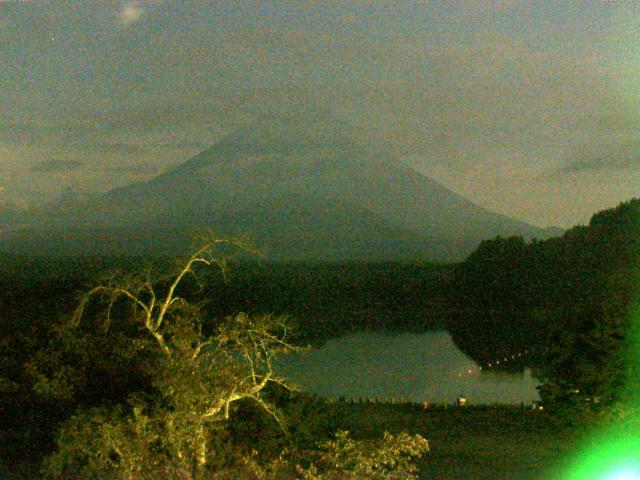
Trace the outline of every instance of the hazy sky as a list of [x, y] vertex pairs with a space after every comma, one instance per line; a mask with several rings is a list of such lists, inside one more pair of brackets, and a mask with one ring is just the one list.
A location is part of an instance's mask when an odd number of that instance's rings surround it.
[[146, 179], [194, 155], [258, 113], [314, 107], [327, 108], [389, 146], [396, 154], [424, 173], [479, 204], [541, 226], [586, 223], [593, 212], [640, 194], [640, 1], [411, 1], [301, 1], [289, 2], [245, 1], [4, 1], [0, 0], [0, 188], [0, 202], [34, 203], [46, 200], [68, 187], [102, 191], [132, 181]]

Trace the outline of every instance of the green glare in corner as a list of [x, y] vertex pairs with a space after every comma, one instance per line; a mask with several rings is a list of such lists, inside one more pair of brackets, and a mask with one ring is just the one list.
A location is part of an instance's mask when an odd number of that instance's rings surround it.
[[633, 466], [619, 468], [611, 472], [604, 477], [603, 480], [640, 480], [640, 475], [637, 464]]
[[586, 449], [581, 455], [575, 458], [575, 466], [562, 476], [566, 480], [640, 480], [640, 440], [636, 432], [632, 434], [624, 429], [620, 431], [611, 431], [606, 434], [597, 436], [598, 444]]
[[623, 401], [620, 407], [623, 412], [619, 419], [612, 421], [611, 425], [594, 432], [586, 443], [582, 445], [578, 454], [572, 458], [568, 468], [557, 478], [564, 480], [640, 480], [640, 320], [640, 303], [636, 302], [630, 319], [629, 344], [626, 353], [629, 367], [626, 382], [625, 391], [621, 397]]

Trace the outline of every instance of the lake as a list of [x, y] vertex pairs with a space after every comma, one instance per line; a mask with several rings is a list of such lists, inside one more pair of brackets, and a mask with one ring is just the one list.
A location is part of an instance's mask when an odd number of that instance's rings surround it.
[[509, 404], [530, 403], [539, 398], [536, 388], [539, 382], [532, 377], [529, 368], [520, 374], [502, 372], [489, 369], [480, 370], [476, 363], [458, 349], [447, 331], [439, 331], [418, 334], [402, 333], [361, 332], [328, 341], [322, 347], [277, 359], [276, 370], [311, 393], [327, 397], [404, 399], [419, 402], [426, 400], [432, 403], [452, 403], [462, 393], [470, 404]]

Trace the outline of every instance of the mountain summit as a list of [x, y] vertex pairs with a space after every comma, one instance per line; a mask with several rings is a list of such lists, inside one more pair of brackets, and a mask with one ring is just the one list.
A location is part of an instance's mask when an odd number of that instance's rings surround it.
[[[64, 231], [67, 239], [65, 250], [72, 249], [140, 253], [144, 251], [159, 252], [183, 248], [188, 232], [207, 226], [222, 234], [247, 232], [266, 248], [271, 258], [330, 260], [356, 259], [367, 260], [426, 258], [437, 260], [454, 260], [463, 258], [483, 239], [501, 235], [522, 235], [528, 238], [545, 236], [543, 230], [499, 214], [485, 210], [403, 164], [380, 148], [360, 142], [356, 129], [327, 115], [293, 115], [286, 117], [267, 117], [236, 131], [191, 159], [152, 180], [116, 189], [64, 213], [42, 215], [33, 225], [55, 237], [55, 232]], [[87, 240], [98, 232], [110, 241]], [[74, 247], [68, 238], [86, 238]], [[3, 248], [13, 249], [17, 243], [9, 239]], [[117, 237], [125, 243], [112, 243]]]

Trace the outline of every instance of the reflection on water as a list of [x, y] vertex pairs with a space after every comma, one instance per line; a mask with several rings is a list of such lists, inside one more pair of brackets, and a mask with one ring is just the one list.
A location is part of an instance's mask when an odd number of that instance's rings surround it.
[[531, 402], [539, 398], [535, 388], [538, 382], [532, 378], [529, 370], [519, 374], [490, 371], [480, 371], [472, 360], [457, 349], [448, 332], [441, 331], [421, 334], [392, 334], [363, 332], [328, 341], [322, 348], [280, 358], [276, 367], [279, 372], [300, 385], [307, 391], [323, 396], [334, 397], [371, 397], [403, 399], [420, 402], [427, 400], [432, 403], [451, 403], [462, 393], [469, 403], [481, 404]]

